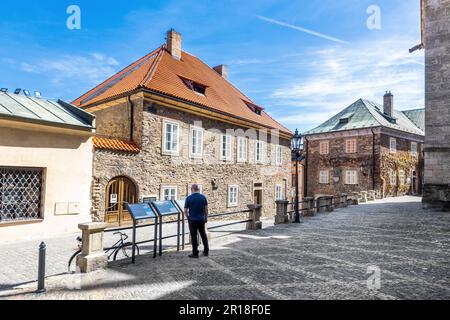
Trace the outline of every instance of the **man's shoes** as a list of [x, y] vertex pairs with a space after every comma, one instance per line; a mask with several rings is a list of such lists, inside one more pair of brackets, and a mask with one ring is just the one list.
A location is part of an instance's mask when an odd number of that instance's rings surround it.
[[205, 252], [204, 251], [203, 256], [208, 257], [209, 255], [209, 253]]
[[200, 257], [197, 255], [192, 254], [188, 256], [190, 257], [188, 258], [192, 258], [197, 259]]

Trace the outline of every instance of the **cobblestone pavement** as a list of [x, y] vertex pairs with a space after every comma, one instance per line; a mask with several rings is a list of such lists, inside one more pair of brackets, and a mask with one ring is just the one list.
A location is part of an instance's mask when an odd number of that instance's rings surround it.
[[[450, 213], [421, 210], [420, 198], [403, 197], [378, 201], [368, 204], [339, 209], [332, 213], [322, 214], [304, 220], [301, 225], [291, 224], [265, 228], [259, 231], [243, 231], [229, 235], [218, 242], [213, 242], [213, 249], [209, 258], [202, 257], [197, 260], [190, 260], [185, 253], [169, 253], [155, 259], [141, 255], [134, 266], [125, 261], [111, 263], [108, 270], [85, 275], [67, 275], [50, 278], [48, 282], [48, 292], [43, 295], [28, 293], [31, 288], [26, 286], [1, 292], [0, 297], [12, 299], [331, 299], [450, 299]], [[377, 281], [370, 281], [380, 269], [380, 287], [377, 291]]]

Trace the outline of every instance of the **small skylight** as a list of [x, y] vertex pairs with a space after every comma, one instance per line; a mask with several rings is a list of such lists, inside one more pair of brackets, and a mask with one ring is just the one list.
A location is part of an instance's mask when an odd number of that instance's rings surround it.
[[245, 104], [246, 103], [250, 110], [251, 110], [258, 115], [261, 115], [263, 110], [264, 110], [263, 108], [258, 106], [254, 104], [244, 100]]
[[201, 95], [205, 95], [206, 91], [206, 86], [205, 86], [194, 81], [189, 79], [182, 78], [183, 81], [187, 87], [196, 93]]
[[353, 117], [354, 113], [352, 112], [348, 113], [347, 113], [343, 115], [342, 115], [339, 121], [341, 124], [345, 124], [349, 122], [349, 120]]

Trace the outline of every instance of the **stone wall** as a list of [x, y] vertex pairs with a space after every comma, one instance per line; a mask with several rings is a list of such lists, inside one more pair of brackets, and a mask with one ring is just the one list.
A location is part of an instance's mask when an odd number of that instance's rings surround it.
[[425, 83], [426, 127], [425, 162], [425, 175], [424, 196], [423, 200], [425, 207], [435, 207], [450, 210], [450, 0], [425, 0]]
[[[373, 155], [372, 144], [373, 137], [371, 133], [370, 135], [351, 136], [335, 138], [327, 138], [321, 139], [317, 135], [317, 139], [309, 140], [308, 145], [308, 164], [307, 173], [308, 179], [307, 190], [308, 196], [313, 197], [320, 195], [337, 195], [341, 193], [348, 193], [371, 190], [373, 189], [372, 182], [372, 163]], [[345, 184], [345, 170], [354, 170], [358, 171], [358, 185], [349, 185]], [[358, 152], [354, 154], [349, 154], [345, 153], [345, 143], [348, 138], [357, 138]], [[327, 170], [330, 172], [328, 185], [319, 183], [319, 175], [321, 170]], [[321, 155], [319, 149], [321, 141], [329, 141], [329, 155]], [[379, 164], [379, 148], [376, 147], [375, 162]], [[379, 142], [379, 134], [375, 137]]]
[[[307, 192], [309, 197], [315, 197], [321, 195], [338, 195], [342, 193], [348, 193], [375, 190], [381, 197], [403, 195], [410, 192], [410, 185], [406, 183], [408, 177], [412, 177], [412, 172], [416, 171], [417, 180], [416, 192], [420, 194], [421, 188], [423, 160], [421, 154], [421, 143], [424, 139], [418, 136], [396, 135], [377, 129], [374, 136], [370, 130], [358, 130], [341, 133], [334, 136], [325, 134], [308, 137], [308, 145]], [[405, 184], [399, 185], [400, 179], [397, 179], [397, 185], [390, 186], [390, 175], [391, 169], [396, 171], [398, 178], [400, 170], [405, 170]], [[345, 170], [356, 170], [358, 174], [358, 185], [345, 185]], [[357, 138], [357, 154], [346, 154], [345, 149], [346, 140]], [[328, 185], [319, 183], [319, 176], [322, 169], [330, 172]], [[320, 141], [329, 141], [329, 155], [320, 155]], [[397, 141], [397, 153], [390, 154], [390, 137], [395, 137]], [[418, 157], [412, 157], [410, 151], [412, 141], [418, 142]]]
[[[291, 167], [290, 140], [281, 140], [283, 156], [283, 165], [275, 165], [275, 145], [278, 141], [270, 141], [266, 146], [266, 160], [264, 164], [255, 164], [255, 141], [250, 137], [249, 142], [249, 163], [237, 163], [237, 140], [233, 137], [232, 161], [228, 162], [219, 160], [220, 145], [220, 132], [230, 129], [236, 130], [241, 128], [215, 120], [205, 118], [167, 107], [158, 105], [147, 100], [140, 100], [135, 103], [137, 107], [136, 116], [142, 118], [141, 122], [135, 123], [135, 128], [141, 128], [142, 140], [142, 151], [138, 154], [119, 153], [101, 150], [96, 150], [94, 154], [94, 179], [97, 179], [96, 190], [98, 190], [98, 207], [93, 207], [93, 213], [98, 220], [102, 220], [105, 210], [105, 188], [111, 179], [118, 176], [126, 176], [132, 179], [137, 185], [139, 198], [153, 195], [161, 198], [161, 186], [177, 186], [178, 198], [183, 198], [187, 196], [189, 187], [193, 182], [202, 185], [204, 193], [209, 199], [211, 213], [215, 213], [247, 209], [247, 205], [253, 203], [253, 190], [255, 183], [263, 183], [263, 215], [267, 217], [273, 217], [275, 213], [275, 184], [281, 184], [285, 195], [290, 195], [291, 175]], [[165, 156], [162, 151], [162, 141], [163, 119], [167, 119], [178, 122], [181, 127], [180, 156]], [[195, 125], [204, 128], [204, 159], [190, 159], [189, 154], [189, 146], [190, 126]], [[228, 185], [239, 185], [239, 207], [228, 208], [227, 203]], [[212, 180], [216, 181], [218, 188], [213, 190]], [[215, 132], [210, 129], [220, 130]], [[124, 104], [120, 107], [126, 108]], [[102, 135], [101, 131], [97, 133]]]

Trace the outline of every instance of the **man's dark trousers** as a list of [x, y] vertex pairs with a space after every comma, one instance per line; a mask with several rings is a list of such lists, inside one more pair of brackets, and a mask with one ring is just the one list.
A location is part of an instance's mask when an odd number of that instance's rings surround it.
[[197, 257], [199, 253], [198, 248], [198, 238], [197, 236], [199, 232], [200, 234], [204, 248], [204, 252], [209, 255], [209, 247], [208, 240], [205, 227], [205, 222], [203, 221], [189, 221], [189, 227], [191, 235], [192, 243], [193, 254]]

